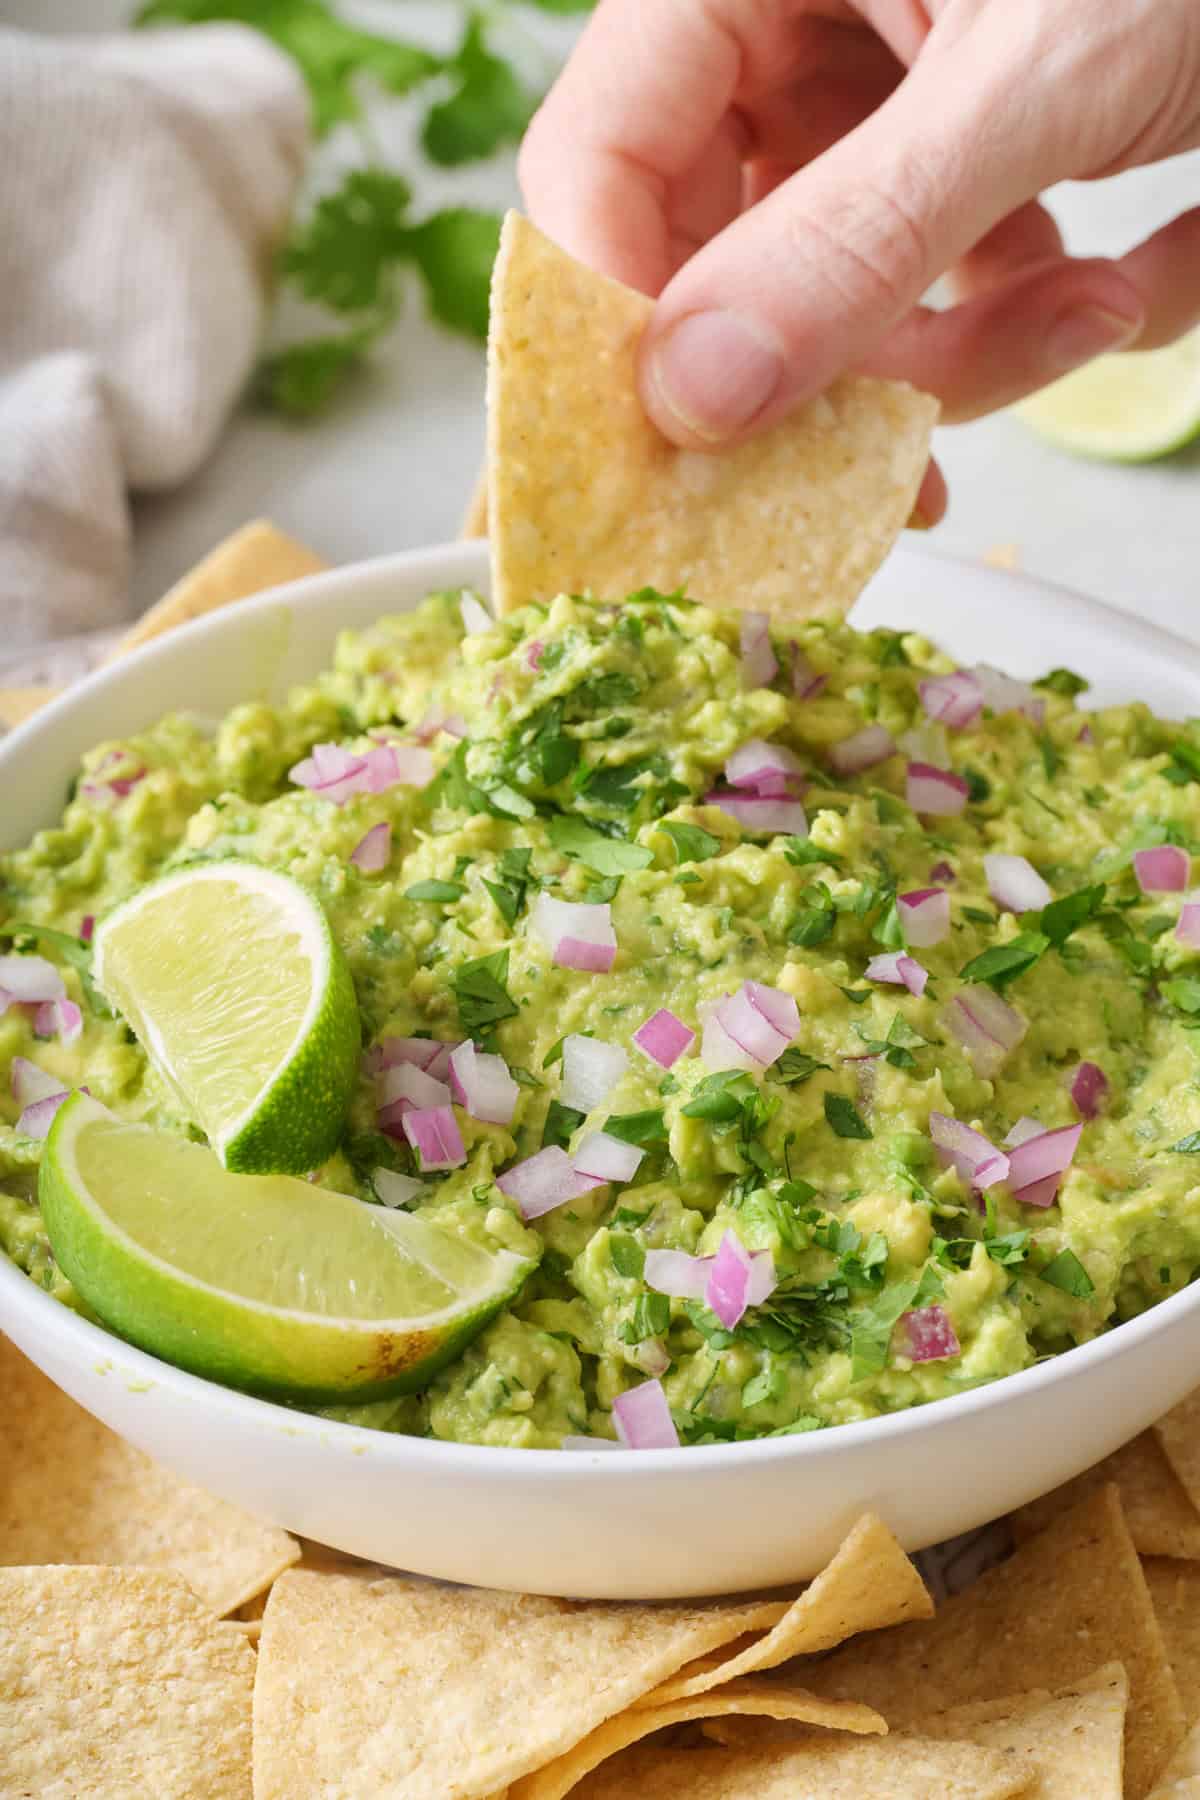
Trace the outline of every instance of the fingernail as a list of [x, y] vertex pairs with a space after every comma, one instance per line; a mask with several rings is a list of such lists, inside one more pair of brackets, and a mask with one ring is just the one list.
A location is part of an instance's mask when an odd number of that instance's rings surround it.
[[718, 443], [743, 428], [772, 400], [782, 380], [785, 364], [782, 346], [770, 330], [731, 311], [712, 310], [694, 314], [677, 323], [651, 350], [647, 371], [660, 406], [693, 435]]
[[907, 522], [907, 529], [918, 531], [928, 531], [932, 529], [932, 521], [918, 505], [914, 505]]
[[1115, 350], [1135, 338], [1141, 326], [1141, 319], [1132, 319], [1095, 306], [1066, 314], [1054, 325], [1047, 342], [1047, 359], [1051, 367], [1063, 372], [1076, 368], [1101, 354]]

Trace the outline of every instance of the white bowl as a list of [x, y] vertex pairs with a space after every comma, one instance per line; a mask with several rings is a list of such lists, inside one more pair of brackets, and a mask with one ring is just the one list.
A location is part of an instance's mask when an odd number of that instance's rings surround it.
[[[1110, 1452], [1200, 1383], [1200, 1283], [1098, 1340], [993, 1385], [898, 1415], [806, 1436], [667, 1452], [607, 1454], [492, 1449], [394, 1436], [324, 1421], [215, 1386], [137, 1351], [60, 1306], [0, 1256], [0, 1326], [51, 1378], [115, 1430], [183, 1475], [277, 1524], [370, 1559], [439, 1577], [534, 1592], [608, 1598], [698, 1595], [775, 1584], [815, 1574], [858, 1512], [874, 1507], [913, 1551], [980, 1524], [1058, 1484]], [[404, 554], [309, 579], [188, 626], [91, 678], [0, 744], [1, 842], [17, 845], [57, 816], [81, 752], [100, 738], [141, 727], [172, 707], [219, 715], [240, 698], [278, 696], [328, 663], [335, 631], [414, 604], [427, 590], [465, 583], [486, 587], [485, 551], [477, 543]], [[1200, 712], [1200, 653], [1182, 642], [1075, 595], [1017, 576], [900, 550], [858, 605], [856, 621], [924, 629], [965, 660], [988, 660], [1021, 675], [1064, 663], [1091, 677], [1099, 701], [1139, 698], [1176, 717]]]

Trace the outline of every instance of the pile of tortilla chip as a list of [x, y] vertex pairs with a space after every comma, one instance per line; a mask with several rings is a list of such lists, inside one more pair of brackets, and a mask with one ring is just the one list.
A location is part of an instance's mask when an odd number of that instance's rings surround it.
[[207, 1800], [801, 1800], [1195, 1800], [1200, 1788], [1200, 1663], [1200, 1393], [1089, 1474], [1013, 1517], [1016, 1551], [936, 1610], [919, 1573], [878, 1517], [860, 1517], [823, 1573], [797, 1592], [684, 1603], [578, 1602], [455, 1587], [384, 1571], [298, 1541], [175, 1479], [84, 1412], [0, 1339], [0, 1794]]

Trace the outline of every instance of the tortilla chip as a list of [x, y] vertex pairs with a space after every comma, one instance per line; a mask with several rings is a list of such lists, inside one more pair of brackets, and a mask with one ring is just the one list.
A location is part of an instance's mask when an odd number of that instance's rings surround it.
[[1167, 1657], [1177, 1681], [1186, 1722], [1189, 1728], [1200, 1723], [1200, 1566], [1190, 1561], [1174, 1561], [1162, 1558], [1147, 1558], [1143, 1564], [1144, 1574], [1164, 1641]]
[[254, 520], [221, 542], [152, 606], [118, 644], [113, 657], [125, 654], [177, 626], [279, 584], [326, 570], [329, 565], [303, 544], [280, 531], [267, 519]]
[[768, 1631], [788, 1609], [777, 1601], [709, 1602], [691, 1606], [576, 1602], [474, 1589], [454, 1589], [370, 1570], [332, 1574], [292, 1570], [275, 1582], [265, 1611], [255, 1698], [255, 1800], [290, 1800], [323, 1784], [361, 1800], [404, 1794], [404, 1800], [474, 1800], [544, 1766], [698, 1656], [753, 1630]]
[[1024, 1794], [1028, 1772], [1004, 1754], [970, 1745], [926, 1741], [915, 1738], [855, 1739], [815, 1734], [806, 1744], [785, 1751], [733, 1752], [707, 1749], [684, 1751], [656, 1746], [631, 1750], [603, 1765], [576, 1789], [571, 1800], [936, 1800], [1001, 1800]]
[[492, 283], [488, 387], [488, 487], [494, 599], [499, 613], [567, 591], [619, 597], [645, 583], [719, 606], [774, 610], [794, 616], [847, 611], [908, 520], [927, 462], [937, 402], [904, 384], [846, 376], [766, 434], [714, 455], [678, 450], [659, 435], [643, 411], [635, 383], [635, 349], [652, 311], [651, 300], [576, 263], [519, 214], [508, 213]]
[[1200, 1776], [1186, 1776], [1179, 1779], [1172, 1779], [1155, 1788], [1148, 1800], [1200, 1800]]
[[1160, 1786], [1155, 1791], [1155, 1796], [1169, 1792], [1190, 1794], [1194, 1792], [1200, 1793], [1200, 1726], [1193, 1726], [1176, 1751], [1160, 1779]]
[[234, 1506], [180, 1480], [83, 1410], [0, 1335], [0, 1388], [6, 1399], [0, 1418], [0, 1566], [44, 1564], [140, 1565], [174, 1572], [183, 1578], [211, 1611], [221, 1615], [249, 1601], [300, 1556], [300, 1546], [286, 1532], [260, 1523]]
[[737, 1677], [776, 1666], [793, 1657], [828, 1650], [858, 1633], [933, 1616], [933, 1602], [920, 1576], [886, 1525], [873, 1513], [859, 1519], [828, 1565], [800, 1595], [773, 1630], [742, 1645], [731, 1646], [733, 1655], [703, 1658], [651, 1693], [642, 1704], [655, 1705], [703, 1693]]
[[1028, 1783], [1027, 1800], [1122, 1800], [1124, 1732], [1129, 1680], [1121, 1664], [1109, 1664], [1075, 1686], [1052, 1695], [1043, 1691], [968, 1704], [920, 1721], [917, 1736], [969, 1742], [1014, 1756], [1024, 1769]]
[[182, 1580], [144, 1570], [76, 1567], [0, 1569], [0, 1785], [5, 1796], [149, 1796], [162, 1800], [251, 1800], [251, 1699], [255, 1656], [235, 1626], [215, 1620]]
[[1147, 1430], [1097, 1465], [1011, 1515], [1013, 1533], [1019, 1543], [1041, 1531], [1067, 1509], [1111, 1480], [1118, 1488], [1130, 1533], [1139, 1554], [1200, 1559], [1200, 1517], [1153, 1431]]
[[590, 1771], [632, 1744], [658, 1730], [678, 1724], [725, 1715], [758, 1715], [758, 1723], [764, 1718], [816, 1725], [857, 1734], [887, 1734], [886, 1721], [872, 1709], [850, 1702], [822, 1701], [803, 1687], [779, 1679], [733, 1680], [714, 1692], [658, 1705], [646, 1701], [606, 1721], [565, 1755], [519, 1781], [510, 1789], [510, 1800], [563, 1800]]
[[61, 692], [60, 688], [46, 685], [0, 689], [0, 728], [12, 729], [22, 723]]
[[935, 1618], [861, 1638], [804, 1671], [809, 1686], [826, 1696], [852, 1698], [878, 1708], [893, 1727], [919, 1727], [933, 1696], [950, 1706], [1020, 1691], [1041, 1670], [1052, 1673], [1056, 1683], [1079, 1683], [1103, 1663], [1119, 1660], [1128, 1672], [1131, 1692], [1126, 1731], [1126, 1777], [1129, 1800], [1142, 1800], [1184, 1733], [1185, 1718], [1145, 1579], [1122, 1514], [1118, 1490], [1111, 1483], [1068, 1512], [963, 1593], [949, 1600]]
[[1200, 1509], [1200, 1389], [1197, 1389], [1159, 1420], [1151, 1429], [1193, 1506]]

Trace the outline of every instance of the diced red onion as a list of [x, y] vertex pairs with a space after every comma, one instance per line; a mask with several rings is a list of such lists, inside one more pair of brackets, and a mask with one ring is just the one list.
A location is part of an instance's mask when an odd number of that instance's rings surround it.
[[827, 685], [828, 677], [813, 670], [799, 646], [794, 641], [791, 645], [792, 665], [792, 687], [794, 696], [799, 700], [807, 700], [817, 697]]
[[792, 796], [797, 784], [804, 781], [804, 771], [799, 759], [788, 748], [760, 739], [751, 739], [733, 752], [724, 765], [725, 778], [735, 788], [749, 789], [761, 796]]
[[939, 883], [954, 883], [957, 878], [955, 869], [948, 862], [942, 861], [933, 866], [930, 872], [930, 880]]
[[90, 943], [94, 934], [95, 920], [94, 915], [89, 914], [83, 916], [80, 924], [79, 937], [84, 943]]
[[751, 689], [769, 685], [778, 673], [778, 663], [771, 643], [768, 614], [760, 612], [744, 612], [741, 617], [739, 634], [743, 685]]
[[14, 1056], [10, 1070], [11, 1092], [18, 1105], [24, 1108], [36, 1101], [57, 1095], [61, 1096], [68, 1091], [60, 1079], [52, 1075], [30, 1060], [21, 1056]]
[[1015, 1197], [1020, 1197], [1021, 1190], [1050, 1176], [1060, 1177], [1070, 1165], [1081, 1137], [1083, 1125], [1078, 1125], [1043, 1131], [1025, 1138], [1010, 1151], [1008, 1180]]
[[884, 761], [895, 753], [896, 747], [891, 735], [882, 725], [870, 724], [851, 736], [832, 745], [828, 752], [828, 759], [835, 772], [841, 775], [850, 775], [864, 771]]
[[763, 1065], [754, 1057], [748, 1054], [737, 1045], [721, 1023], [720, 1009], [732, 996], [727, 996], [702, 1013], [703, 1027], [700, 1056], [705, 1068], [713, 1073], [735, 1069], [761, 1072]]
[[761, 1068], [769, 1066], [779, 1058], [798, 1034], [800, 1027], [799, 1012], [793, 997], [781, 991], [753, 981], [744, 981], [736, 992], [718, 1003], [713, 1015], [732, 1042]]
[[469, 589], [464, 589], [460, 601], [460, 610], [464, 629], [468, 635], [480, 635], [491, 631], [494, 627], [494, 619], [478, 595]]
[[1017, 914], [1038, 910], [1050, 904], [1053, 898], [1052, 890], [1024, 856], [1002, 853], [989, 853], [983, 859], [990, 892], [997, 904], [1005, 910]]
[[1031, 686], [1013, 678], [985, 663], [975, 666], [973, 673], [981, 688], [984, 705], [996, 715], [1017, 710], [1035, 723], [1040, 724], [1044, 716], [1044, 703]]
[[1190, 877], [1190, 857], [1182, 848], [1168, 844], [1137, 851], [1133, 857], [1133, 868], [1139, 886], [1143, 893], [1182, 892], [1187, 888]]
[[446, 1105], [409, 1110], [401, 1123], [404, 1134], [416, 1152], [422, 1170], [458, 1167], [466, 1161], [466, 1150], [451, 1107]]
[[1009, 1178], [1010, 1158], [983, 1135], [961, 1121], [937, 1112], [931, 1112], [929, 1123], [930, 1134], [942, 1166], [954, 1166], [963, 1180], [971, 1186], [982, 1191]]
[[973, 725], [981, 715], [984, 702], [983, 688], [978, 676], [969, 670], [959, 669], [948, 675], [926, 679], [920, 682], [918, 690], [926, 716], [952, 729], [960, 730]]
[[66, 990], [61, 975], [52, 963], [38, 955], [13, 954], [0, 955], [0, 987], [17, 1003], [39, 1003], [63, 999]]
[[412, 1177], [379, 1166], [371, 1172], [371, 1183], [380, 1202], [389, 1208], [399, 1208], [426, 1191], [425, 1184]]
[[633, 1035], [633, 1043], [652, 1061], [662, 1068], [669, 1069], [690, 1048], [697, 1034], [685, 1025], [676, 1015], [667, 1009], [659, 1009], [644, 1022]]
[[962, 813], [969, 795], [969, 787], [965, 780], [952, 772], [921, 762], [909, 762], [906, 774], [906, 796], [909, 806], [917, 813], [932, 816], [953, 816]]
[[375, 794], [385, 791], [396, 785], [405, 785], [422, 788], [431, 783], [437, 767], [430, 751], [419, 746], [393, 743], [374, 747], [366, 753], [365, 791]]
[[713, 1261], [712, 1257], [700, 1257], [676, 1250], [648, 1250], [645, 1254], [643, 1277], [648, 1287], [672, 1297], [703, 1301]]
[[402, 1101], [410, 1107], [441, 1107], [451, 1105], [452, 1095], [450, 1086], [414, 1063], [406, 1062], [384, 1068], [378, 1086], [378, 1099], [382, 1109]]
[[103, 770], [123, 763], [127, 759], [122, 751], [112, 751], [105, 756], [93, 774], [80, 781], [78, 790], [81, 795], [102, 808], [110, 808], [119, 800], [126, 798], [149, 772], [144, 765], [138, 765], [123, 776], [104, 775]]
[[580, 1174], [560, 1146], [547, 1146], [532, 1156], [513, 1166], [496, 1178], [496, 1186], [516, 1202], [523, 1217], [528, 1220], [538, 1217], [570, 1201], [581, 1197], [603, 1184], [595, 1178]]
[[539, 671], [545, 646], [541, 640], [533, 640], [526, 646], [524, 659], [528, 668], [535, 672]]
[[945, 1359], [958, 1356], [962, 1351], [950, 1317], [939, 1303], [903, 1313], [898, 1322], [896, 1348], [914, 1363]]
[[59, 999], [40, 1003], [34, 1016], [34, 1033], [40, 1038], [58, 1037], [63, 1044], [73, 1043], [81, 1036], [83, 1025], [83, 1017], [80, 1007], [69, 999]]
[[449, 1042], [428, 1038], [392, 1036], [383, 1039], [365, 1053], [362, 1060], [363, 1073], [374, 1076], [385, 1069], [404, 1063], [411, 1063], [439, 1080], [448, 1078], [449, 1056], [455, 1045]]
[[1106, 1074], [1098, 1065], [1089, 1061], [1081, 1061], [1071, 1075], [1067, 1086], [1071, 1100], [1082, 1117], [1090, 1120], [1098, 1116], [1104, 1105], [1108, 1094], [1109, 1084]]
[[603, 1452], [610, 1451], [623, 1452], [625, 1448], [623, 1444], [610, 1439], [579, 1435], [568, 1435], [561, 1438], [560, 1450], [574, 1452], [599, 1450]]
[[778, 1278], [771, 1250], [751, 1252], [751, 1271], [747, 1294], [747, 1303], [749, 1307], [755, 1307], [764, 1303], [778, 1284]]
[[950, 897], [941, 889], [935, 887], [910, 891], [897, 898], [897, 913], [906, 943], [912, 947], [931, 947], [942, 941], [950, 931]]
[[964, 1047], [976, 1073], [985, 1079], [993, 1076], [1028, 1031], [1027, 1021], [989, 988], [979, 983], [961, 990], [943, 1011], [942, 1021]]
[[1039, 1121], [1027, 1114], [1018, 1119], [1002, 1141], [1007, 1146], [1018, 1146], [1033, 1137], [1041, 1135], [1047, 1128]]
[[649, 1376], [658, 1377], [666, 1373], [671, 1365], [671, 1358], [664, 1343], [659, 1339], [644, 1339], [628, 1352], [629, 1360]]
[[454, 1098], [475, 1120], [503, 1125], [511, 1124], [519, 1095], [518, 1084], [509, 1073], [507, 1065], [500, 1055], [478, 1053], [468, 1039], [451, 1053], [449, 1061], [450, 1090]]
[[16, 1123], [17, 1131], [27, 1137], [44, 1141], [48, 1135], [55, 1115], [68, 1096], [70, 1090], [64, 1089], [33, 1101], [24, 1108]]
[[613, 1401], [612, 1412], [614, 1426], [624, 1446], [630, 1450], [647, 1450], [679, 1448], [680, 1441], [671, 1416], [665, 1393], [658, 1379], [651, 1379], [617, 1396]]
[[366, 772], [366, 757], [333, 744], [314, 745], [308, 758], [293, 766], [289, 772], [289, 781], [315, 792], [339, 806], [354, 794], [363, 791]]
[[915, 996], [923, 994], [928, 978], [928, 971], [917, 961], [903, 952], [879, 954], [872, 958], [865, 969], [866, 978], [883, 983], [903, 985]]
[[748, 1307], [748, 1293], [751, 1268], [750, 1255], [734, 1232], [726, 1230], [713, 1260], [705, 1292], [706, 1303], [726, 1329], [734, 1330]]
[[[468, 727], [462, 714], [458, 712], [444, 715], [428, 711], [413, 733], [419, 745], [426, 745], [442, 731], [460, 740], [468, 735]], [[374, 737], [383, 736], [377, 727], [368, 734]], [[388, 741], [395, 741], [390, 728], [385, 728]]]
[[808, 828], [806, 813], [799, 801], [776, 795], [757, 794], [741, 791], [713, 790], [704, 796], [702, 804], [716, 806], [733, 818], [751, 835], [781, 835], [806, 836]]
[[627, 1052], [620, 1045], [572, 1033], [564, 1039], [562, 1059], [562, 1084], [559, 1098], [563, 1105], [587, 1114], [604, 1104], [627, 1068], [629, 1060]]
[[1200, 949], [1200, 895], [1188, 897], [1182, 908], [1175, 935], [1177, 940], [1190, 949]]
[[564, 902], [541, 892], [530, 915], [531, 928], [551, 952], [552, 961], [560, 966], [591, 972], [609, 972], [615, 960], [617, 947], [610, 903], [589, 904]]
[[1061, 1184], [1062, 1176], [1056, 1173], [1011, 1191], [1013, 1199], [1023, 1205], [1046, 1208], [1054, 1204]]
[[573, 1165], [577, 1173], [602, 1182], [629, 1182], [635, 1175], [644, 1155], [644, 1150], [601, 1131], [590, 1134], [581, 1141], [573, 1157]]
[[378, 873], [386, 867], [391, 855], [392, 826], [388, 823], [383, 822], [371, 828], [359, 842], [351, 853], [350, 861], [365, 873]]

